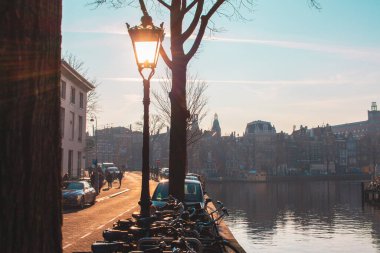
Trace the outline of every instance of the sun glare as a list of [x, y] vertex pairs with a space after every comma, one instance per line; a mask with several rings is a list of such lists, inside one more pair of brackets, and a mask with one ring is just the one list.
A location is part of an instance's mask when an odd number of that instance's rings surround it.
[[138, 63], [140, 64], [149, 63], [154, 63], [155, 61], [156, 52], [157, 42], [153, 41], [149, 42], [137, 42], [135, 43], [136, 51], [138, 59]]

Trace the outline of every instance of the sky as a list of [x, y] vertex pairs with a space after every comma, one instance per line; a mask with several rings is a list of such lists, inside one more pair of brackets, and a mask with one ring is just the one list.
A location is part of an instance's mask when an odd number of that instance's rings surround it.
[[[253, 12], [241, 11], [246, 20], [230, 20], [222, 16], [216, 16], [212, 19], [221, 32], [206, 35], [196, 56], [191, 60], [188, 72], [207, 83], [208, 87], [205, 94], [208, 98], [207, 116], [201, 123], [202, 129], [210, 129], [215, 114], [217, 112], [223, 136], [235, 131], [238, 135], [244, 132], [247, 123], [257, 120], [269, 121], [280, 131], [291, 133], [293, 126], [305, 125], [315, 127], [327, 124], [331, 125], [366, 120], [372, 102], [377, 102], [380, 108], [380, 0], [319, 0], [322, 10], [311, 8], [308, 0], [256, 0]], [[141, 120], [143, 112], [142, 98], [143, 94], [142, 81], [138, 73], [125, 23], [133, 25], [139, 24], [141, 13], [139, 9], [131, 7], [115, 9], [106, 5], [96, 8], [87, 4], [92, 0], [63, 0], [62, 37], [62, 53], [69, 52], [85, 63], [88, 76], [95, 78], [101, 83], [98, 88], [100, 111], [97, 115], [99, 129], [108, 126], [127, 126]], [[167, 36], [170, 36], [168, 16], [164, 9], [150, 12], [156, 25], [163, 21]], [[160, 90], [159, 82], [165, 75], [165, 64], [160, 58], [156, 72], [151, 84], [151, 90]], [[169, 51], [168, 37], [163, 46]], [[151, 104], [151, 112], [155, 114], [155, 107]]]

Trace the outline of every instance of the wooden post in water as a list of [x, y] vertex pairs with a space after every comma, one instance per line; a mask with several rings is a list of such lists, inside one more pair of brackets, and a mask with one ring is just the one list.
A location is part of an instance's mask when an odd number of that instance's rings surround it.
[[364, 203], [366, 199], [365, 190], [365, 186], [364, 182], [361, 182], [361, 198], [362, 206], [364, 206]]

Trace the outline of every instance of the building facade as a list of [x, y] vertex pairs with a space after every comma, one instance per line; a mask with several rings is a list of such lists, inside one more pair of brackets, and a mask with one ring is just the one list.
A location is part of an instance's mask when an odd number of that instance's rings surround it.
[[275, 152], [276, 134], [276, 130], [274, 126], [269, 122], [258, 120], [247, 124], [245, 132], [243, 137], [243, 141], [248, 149], [248, 166], [249, 170], [254, 170], [263, 172], [267, 174], [272, 174], [275, 167]]
[[61, 99], [60, 118], [60, 125], [62, 141], [61, 143], [62, 157], [62, 175], [68, 174], [70, 178], [81, 177], [85, 167], [86, 127], [87, 93], [95, 87], [76, 71], [66, 62], [62, 61], [61, 66], [60, 95]]
[[133, 131], [132, 128], [120, 127], [107, 127], [107, 128], [95, 130], [92, 136], [88, 136], [90, 145], [87, 147], [86, 156], [86, 167], [92, 167], [92, 160], [97, 160], [98, 163], [112, 162], [118, 167], [123, 170], [128, 169], [130, 170], [141, 169], [142, 163], [142, 143], [143, 139], [142, 132], [138, 131]]
[[332, 129], [335, 134], [344, 135], [352, 134], [355, 137], [361, 138], [368, 134], [373, 134], [380, 133], [380, 112], [377, 108], [377, 106], [376, 102], [372, 102], [371, 106], [371, 110], [368, 110], [368, 117], [366, 121], [362, 121], [332, 126]]

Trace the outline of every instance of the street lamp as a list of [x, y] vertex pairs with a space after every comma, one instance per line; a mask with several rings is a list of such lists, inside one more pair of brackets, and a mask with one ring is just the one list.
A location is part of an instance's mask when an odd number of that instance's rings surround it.
[[96, 132], [94, 129], [94, 124], [93, 127], [93, 135], [95, 138], [95, 161], [96, 161], [94, 165], [95, 165], [95, 185], [94, 185], [96, 192], [96, 194], [99, 194], [99, 173], [98, 168], [97, 145], [97, 132], [96, 134], [97, 128], [97, 117], [95, 115], [91, 115], [91, 117], [90, 122], [94, 122], [94, 117], [95, 119], [95, 124]]
[[[158, 59], [159, 51], [164, 35], [163, 23], [158, 27], [153, 25], [152, 19], [149, 15], [145, 14], [141, 19], [141, 24], [137, 26], [131, 27], [127, 24], [128, 31], [131, 38], [138, 70], [143, 80], [143, 87], [144, 91], [143, 100], [144, 110], [143, 133], [142, 164], [142, 177], [141, 194], [139, 203], [140, 207], [140, 217], [148, 217], [150, 214], [149, 209], [151, 204], [149, 186], [149, 173], [150, 175], [149, 166], [149, 109], [150, 99], [149, 95], [150, 85], [150, 80], [154, 74]], [[143, 74], [143, 69], [150, 69], [150, 72], [147, 78]]]

